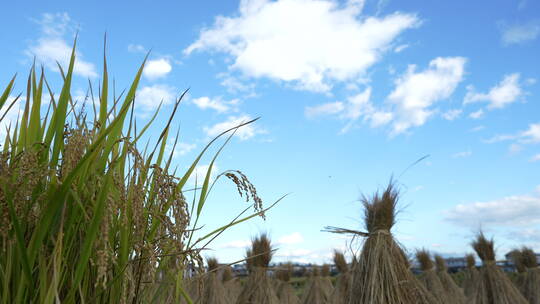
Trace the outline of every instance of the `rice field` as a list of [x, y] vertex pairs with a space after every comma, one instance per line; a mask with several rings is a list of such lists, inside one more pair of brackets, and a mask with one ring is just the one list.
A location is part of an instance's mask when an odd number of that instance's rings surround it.
[[[443, 258], [423, 249], [416, 250], [415, 260], [392, 235], [399, 199], [399, 190], [392, 181], [384, 190], [362, 199], [364, 214], [357, 219], [365, 225], [363, 232], [343, 227], [326, 227], [327, 232], [363, 240], [352, 260], [347, 260], [343, 252], [334, 251], [335, 274], [327, 264], [314, 267], [299, 276], [291, 263], [270, 266], [275, 250], [269, 235], [262, 234], [254, 238], [242, 261], [247, 267], [247, 276], [236, 276], [231, 264], [219, 264], [219, 257], [203, 259], [202, 251], [227, 229], [256, 217], [261, 217], [280, 200], [266, 205], [258, 195], [256, 188], [241, 171], [225, 171], [211, 181], [213, 165], [235, 132], [252, 121], [232, 127], [211, 140], [183, 173], [171, 167], [172, 154], [165, 144], [172, 138], [176, 144], [179, 135], [172, 134], [171, 123], [186, 92], [176, 101], [168, 122], [156, 120], [159, 108], [146, 125], [137, 125], [133, 113], [135, 98], [145, 61], [138, 68], [128, 89], [119, 96], [111, 90], [106, 57], [103, 58], [103, 71], [99, 88], [91, 88], [91, 106], [80, 105], [73, 101], [71, 83], [76, 56], [75, 44], [68, 67], [59, 67], [64, 82], [58, 94], [50, 87], [43, 70], [32, 66], [26, 80], [17, 75], [4, 87], [0, 97], [0, 113], [7, 113], [18, 101], [24, 104], [16, 123], [9, 126], [1, 140], [0, 170], [0, 299], [1, 303], [257, 303], [365, 304], [370, 303], [450, 303], [501, 304], [540, 303], [540, 273], [534, 252], [528, 248], [515, 249], [513, 256], [518, 272], [510, 276], [497, 265], [494, 241], [480, 232], [470, 245], [482, 263], [477, 267], [474, 256], [467, 256], [467, 268], [452, 276]], [[198, 230], [208, 197], [218, 179], [227, 179], [250, 204], [234, 221], [219, 223], [211, 233], [202, 234]], [[186, 186], [200, 160], [214, 150], [204, 179], [191, 189]], [[156, 126], [161, 128], [160, 136], [147, 143], [141, 141], [148, 129]], [[27, 91], [13, 99], [9, 99], [16, 81], [26, 83]], [[412, 271], [418, 261], [421, 269], [420, 275]]]

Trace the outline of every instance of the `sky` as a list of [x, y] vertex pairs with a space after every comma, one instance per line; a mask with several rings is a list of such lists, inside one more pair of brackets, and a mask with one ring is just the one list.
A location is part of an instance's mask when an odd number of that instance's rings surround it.
[[[181, 92], [190, 89], [173, 124], [173, 131], [180, 129], [180, 142], [172, 153], [179, 173], [187, 168], [210, 139], [226, 128], [260, 116], [260, 120], [239, 130], [216, 161], [215, 173], [231, 169], [242, 170], [254, 184], [266, 207], [287, 193], [287, 197], [267, 213], [266, 220], [257, 218], [228, 230], [210, 245], [204, 256], [215, 256], [224, 263], [242, 259], [251, 238], [266, 231], [278, 249], [273, 260], [321, 263], [330, 263], [333, 249], [348, 249], [349, 238], [321, 231], [327, 225], [363, 230], [361, 198], [385, 187], [393, 176], [400, 189], [400, 212], [392, 233], [410, 253], [421, 247], [450, 257], [472, 252], [470, 241], [480, 228], [495, 239], [498, 258], [516, 246], [526, 245], [540, 251], [540, 109], [540, 2], [531, 0], [510, 1], [280, 0], [244, 0], [240, 1], [159, 1], [45, 1], [31, 3], [10, 0], [0, 12], [0, 84], [4, 88], [15, 73], [19, 73], [14, 94], [25, 91], [25, 78], [34, 58], [43, 66], [53, 90], [60, 92], [60, 75], [55, 61], [66, 67], [74, 37], [78, 31], [77, 58], [72, 94], [83, 101], [90, 81], [97, 88], [102, 71], [103, 37], [106, 32], [109, 78], [114, 78], [117, 93], [128, 87], [146, 54], [151, 51], [136, 98], [136, 121], [146, 122], [161, 101], [164, 105], [148, 137], [157, 137]], [[219, 180], [203, 212], [201, 233], [224, 225], [250, 204], [237, 195], [235, 185], [226, 179]], [[0, 126], [3, 134], [7, 121], [16, 119], [16, 108]], [[202, 173], [212, 159], [209, 153], [197, 171]], [[351, 245], [356, 251], [362, 243]]]

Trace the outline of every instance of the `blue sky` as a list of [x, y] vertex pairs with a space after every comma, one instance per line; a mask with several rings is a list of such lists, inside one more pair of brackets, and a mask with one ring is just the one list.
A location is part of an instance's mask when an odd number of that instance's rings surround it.
[[[65, 1], [24, 3], [11, 1], [0, 14], [0, 66], [0, 83], [6, 84], [15, 72], [20, 73], [15, 93], [24, 90], [24, 78], [34, 56], [44, 65], [52, 87], [59, 91], [59, 75], [54, 61], [65, 64], [75, 32], [79, 30], [77, 75], [74, 84], [74, 96], [83, 98], [89, 80], [97, 85], [101, 73], [103, 36], [107, 31], [109, 72], [114, 76], [118, 92], [128, 86], [147, 51], [152, 49], [137, 98], [137, 120], [144, 122], [162, 99], [165, 104], [160, 118], [166, 119], [174, 99], [187, 87], [191, 92], [181, 107], [174, 129], [181, 127], [181, 137], [174, 161], [179, 169], [185, 169], [212, 136], [227, 126], [260, 116], [261, 120], [241, 130], [217, 161], [218, 170], [239, 169], [249, 176], [267, 205], [286, 193], [292, 193], [268, 214], [267, 221], [257, 219], [229, 231], [211, 245], [211, 254], [226, 262], [241, 259], [250, 238], [260, 232], [268, 232], [279, 248], [275, 260], [328, 262], [333, 248], [343, 248], [348, 240], [320, 231], [326, 225], [362, 229], [360, 196], [384, 187], [393, 174], [402, 190], [401, 211], [393, 233], [409, 251], [422, 247], [444, 254], [459, 255], [470, 251], [471, 235], [481, 227], [495, 237], [500, 256], [514, 246], [526, 244], [540, 251], [540, 86], [540, 3], [536, 1], [412, 1], [248, 0], [244, 1], [150, 2]], [[231, 183], [224, 180], [215, 189], [202, 220], [207, 230], [227, 222], [246, 206]], [[411, 163], [427, 154], [427, 158], [402, 174]]]

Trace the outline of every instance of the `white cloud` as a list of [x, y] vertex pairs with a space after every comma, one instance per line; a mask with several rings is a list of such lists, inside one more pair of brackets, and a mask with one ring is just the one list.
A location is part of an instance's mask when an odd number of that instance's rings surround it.
[[523, 146], [519, 144], [514, 143], [510, 145], [508, 149], [510, 154], [514, 154], [520, 152], [522, 149], [523, 151]]
[[282, 237], [277, 240], [277, 244], [282, 245], [288, 245], [297, 244], [303, 242], [303, 236], [298, 232], [294, 232], [294, 233], [287, 235], [286, 235]]
[[485, 202], [476, 202], [468, 204], [459, 204], [452, 209], [445, 212], [446, 219], [457, 224], [477, 228], [481, 225], [484, 226], [524, 226], [538, 224], [540, 223], [540, 196], [536, 195], [516, 195]]
[[504, 78], [497, 85], [493, 87], [486, 93], [478, 93], [474, 91], [474, 88], [468, 87], [468, 91], [464, 99], [464, 104], [479, 102], [488, 102], [488, 109], [501, 109], [517, 101], [519, 97], [524, 94], [520, 84], [520, 73], [514, 73], [503, 76]]
[[469, 117], [472, 119], [480, 119], [484, 116], [484, 112], [483, 109], [480, 109], [476, 111], [469, 114]]
[[462, 81], [466, 59], [462, 57], [438, 57], [430, 62], [428, 68], [420, 72], [416, 72], [416, 65], [410, 65], [406, 73], [395, 81], [396, 87], [392, 93], [388, 97], [389, 102], [395, 106], [392, 131], [393, 135], [402, 133], [413, 127], [423, 125], [434, 112], [432, 105], [438, 101], [445, 99], [451, 96], [458, 84]]
[[453, 110], [449, 110], [442, 114], [443, 118], [447, 120], [452, 121], [460, 117], [462, 113], [462, 110], [460, 109], [451, 109]]
[[395, 38], [405, 30], [417, 26], [420, 22], [414, 14], [396, 13], [382, 17], [370, 17], [361, 15], [362, 6], [359, 1], [351, 1], [341, 6], [337, 2], [325, 0], [245, 0], [240, 2], [239, 15], [235, 17], [218, 16], [213, 26], [202, 30], [198, 39], [183, 51], [187, 56], [195, 51], [215, 50], [226, 53], [233, 57], [230, 69], [239, 71], [249, 77], [265, 77], [280, 81], [290, 82], [300, 89], [323, 92], [329, 91], [334, 81], [346, 81], [357, 78], [381, 58], [382, 54], [390, 47]]
[[[171, 143], [166, 145], [167, 153], [173, 153], [173, 158], [177, 158], [177, 157], [185, 155], [190, 152], [194, 149], [196, 148], [196, 144], [191, 144], [182, 142], [178, 142], [175, 147], [174, 144], [175, 143]], [[172, 151], [172, 150], [174, 146], [174, 151]]]
[[173, 103], [175, 101], [176, 89], [173, 87], [166, 85], [155, 84], [157, 85], [145, 86], [139, 89], [136, 94], [135, 102], [136, 106], [141, 107], [148, 111], [154, 110], [158, 107], [161, 101], [165, 105]]
[[24, 100], [21, 96], [13, 105], [7, 113], [6, 112], [8, 108], [14, 101], [16, 97], [10, 95], [0, 110], [0, 118], [3, 117], [5, 118], [0, 122], [0, 138], [4, 139], [7, 134], [8, 127], [12, 133], [16, 125], [19, 117], [23, 115]]
[[469, 130], [471, 132], [478, 132], [485, 129], [485, 126], [481, 125], [474, 127]]
[[540, 143], [540, 123], [535, 123], [537, 124], [530, 124], [528, 129], [520, 133], [521, 141], [524, 143]]
[[341, 134], [347, 132], [354, 124], [357, 120], [362, 119], [362, 122], [369, 123], [371, 127], [380, 127], [390, 122], [393, 117], [393, 113], [380, 110], [375, 107], [370, 100], [371, 96], [371, 88], [367, 87], [365, 90], [357, 94], [347, 98], [346, 102], [342, 102], [340, 101], [322, 104], [317, 106], [310, 107], [306, 107], [305, 112], [306, 117], [311, 118], [319, 116], [336, 116], [341, 119], [349, 121], [347, 125], [341, 130]]
[[211, 98], [206, 96], [197, 98], [193, 99], [190, 102], [194, 104], [199, 108], [203, 110], [210, 109], [214, 110], [220, 113], [222, 113], [230, 111], [232, 107], [236, 106], [239, 102], [238, 98], [227, 101], [218, 96], [218, 97]]
[[[203, 130], [208, 136], [213, 137], [217, 136], [222, 132], [228, 129], [235, 127], [252, 119], [250, 116], [244, 114], [239, 116], [229, 116], [227, 120], [223, 122], [213, 125], [209, 127], [204, 127]], [[265, 131], [260, 129], [252, 123], [251, 124], [245, 125], [236, 130], [235, 136], [242, 140], [246, 140], [251, 138], [258, 134], [266, 133]]]
[[[211, 165], [207, 164], [205, 165], [197, 165], [194, 170], [190, 176], [188, 180], [188, 184], [194, 187], [197, 183], [197, 187], [201, 187], [206, 177], [206, 175]], [[218, 165], [215, 162], [213, 166], [212, 165], [212, 170], [210, 174], [210, 178], [209, 182], [212, 183], [218, 174], [220, 173]]]
[[[412, 127], [423, 125], [436, 111], [432, 107], [436, 102], [450, 97], [463, 77], [466, 59], [462, 57], [450, 57], [444, 58], [440, 57], [431, 61], [428, 68], [416, 73], [416, 65], [410, 65], [406, 73], [395, 80], [396, 87], [387, 98], [387, 108], [377, 107], [371, 101], [371, 87], [367, 87], [363, 92], [348, 98], [346, 102], [337, 102], [324, 104], [319, 106], [306, 108], [306, 116], [327, 115], [334, 115], [339, 114], [340, 118], [351, 121], [342, 129], [342, 133], [348, 131], [353, 125], [356, 120], [360, 119], [364, 122], [369, 122], [371, 127], [379, 127], [392, 124], [391, 136], [405, 132]], [[454, 118], [461, 114], [460, 110], [454, 110], [442, 115], [447, 119]]]
[[136, 53], [145, 53], [147, 52], [144, 46], [143, 46], [139, 44], [129, 44], [127, 48], [129, 52]]
[[339, 113], [343, 111], [345, 108], [343, 102], [337, 101], [338, 102], [333, 102], [322, 104], [317, 106], [307, 107], [305, 109], [305, 113], [306, 117], [310, 118], [314, 118], [320, 116], [334, 115]]
[[532, 157], [531, 157], [530, 161], [532, 162], [536, 162], [540, 161], [540, 153], [538, 154], [537, 154]]
[[247, 240], [235, 240], [237, 241], [233, 241], [220, 245], [221, 246], [217, 246], [222, 249], [240, 249], [249, 247], [251, 245], [251, 241]]
[[313, 255], [314, 251], [307, 249], [288, 249], [284, 250], [278, 250], [276, 253], [276, 257], [296, 258], [304, 258], [308, 256]]
[[540, 143], [540, 123], [532, 123], [534, 124], [529, 124], [528, 129], [519, 132], [515, 134], [509, 134], [497, 135], [483, 142], [487, 143], [494, 143], [498, 142], [514, 140], [520, 144], [535, 144]]
[[153, 80], [164, 77], [165, 76], [172, 71], [172, 67], [168, 59], [164, 58], [160, 58], [158, 59], [150, 60], [146, 63], [144, 68], [143, 75], [147, 78], [151, 80]]
[[525, 24], [506, 25], [502, 27], [502, 35], [501, 37], [503, 44], [507, 45], [516, 44], [520, 44], [534, 40], [540, 35], [540, 23], [536, 22], [530, 22]]
[[407, 44], [403, 44], [398, 46], [394, 49], [394, 50], [395, 53], [399, 53], [403, 51], [404, 50], [410, 46]]
[[[67, 69], [71, 55], [72, 49], [72, 45], [68, 44], [64, 37], [71, 30], [71, 19], [67, 13], [59, 14], [43, 14], [42, 19], [36, 22], [41, 26], [42, 36], [29, 46], [25, 51], [26, 55], [32, 58], [34, 57], [48, 68], [58, 72], [57, 61], [65, 69]], [[81, 76], [93, 78], [98, 76], [94, 64], [84, 60], [83, 54], [78, 49], [76, 55], [76, 59], [74, 67], [74, 73]]]
[[233, 94], [240, 93], [246, 93], [248, 97], [252, 97], [256, 95], [255, 90], [255, 83], [246, 83], [245, 81], [241, 81], [239, 78], [232, 75], [228, 73], [220, 73], [216, 76], [221, 79], [220, 84], [226, 88], [228, 92]]
[[468, 150], [466, 151], [464, 151], [456, 153], [451, 156], [454, 158], [463, 158], [470, 157], [472, 155], [472, 151]]
[[512, 240], [517, 240], [521, 242], [540, 242], [540, 231], [539, 229], [531, 228], [522, 229], [524, 228], [521, 229], [512, 231], [508, 233], [508, 238]]

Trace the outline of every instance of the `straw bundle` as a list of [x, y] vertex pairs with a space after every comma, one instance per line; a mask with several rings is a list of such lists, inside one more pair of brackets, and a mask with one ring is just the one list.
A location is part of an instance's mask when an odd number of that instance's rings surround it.
[[330, 267], [328, 264], [324, 264], [321, 268], [321, 278], [324, 291], [327, 293], [327, 294], [329, 298], [334, 289], [330, 276]]
[[332, 294], [331, 295], [331, 303], [336, 304], [347, 304], [349, 301], [350, 286], [351, 280], [349, 268], [344, 255], [342, 252], [335, 250], [333, 259], [339, 273], [336, 279], [336, 284]]
[[325, 304], [329, 303], [330, 299], [330, 293], [329, 295], [325, 289], [322, 277], [320, 276], [320, 272], [318, 266], [314, 266], [312, 270], [311, 276], [303, 295], [301, 303], [306, 304]]
[[231, 267], [230, 266], [223, 268], [222, 275], [222, 282], [230, 303], [234, 303], [236, 300], [241, 290], [241, 285], [238, 279], [234, 277], [234, 275]]
[[522, 255], [521, 251], [518, 249], [514, 249], [509, 253], [510, 259], [513, 263], [517, 271], [517, 275], [516, 276], [511, 278], [512, 280], [515, 284], [522, 294], [524, 294], [524, 288], [526, 279], [527, 269], [523, 262]]
[[228, 295], [225, 290], [223, 285], [221, 281], [218, 277], [218, 269], [219, 265], [216, 258], [208, 258], [207, 261], [208, 267], [208, 271], [205, 275], [204, 286], [204, 291], [201, 298], [201, 303], [210, 304], [226, 304], [230, 303]]
[[466, 298], [463, 291], [456, 283], [448, 273], [447, 265], [444, 259], [440, 255], [435, 255], [435, 259], [437, 270], [437, 274], [444, 289], [446, 298], [450, 301], [457, 304], [466, 304]]
[[462, 286], [465, 295], [467, 299], [471, 299], [475, 295], [476, 287], [479, 281], [480, 281], [479, 277], [479, 273], [475, 266], [476, 262], [473, 254], [466, 255], [467, 268], [464, 272], [464, 278]]
[[521, 289], [526, 299], [532, 304], [540, 304], [540, 268], [538, 268], [537, 258], [533, 250], [529, 248], [524, 247], [521, 251], [520, 257], [520, 261], [526, 269], [525, 278], [524, 283]]
[[493, 240], [488, 240], [481, 231], [475, 240], [472, 244], [472, 246], [482, 261], [483, 265], [480, 271], [480, 279], [474, 300], [474, 304], [525, 304], [529, 302], [522, 296], [520, 292], [512, 283], [509, 279], [496, 264], [494, 246]]
[[365, 209], [364, 217], [366, 232], [331, 227], [327, 227], [328, 231], [339, 233], [352, 233], [366, 238], [359, 258], [352, 271], [352, 281], [349, 304], [387, 304], [434, 303], [430, 296], [415, 278], [408, 268], [408, 260], [403, 250], [394, 239], [390, 231], [395, 223], [396, 209], [399, 194], [391, 182], [382, 194], [377, 193], [371, 198], [364, 197], [362, 201]]
[[246, 258], [249, 275], [243, 288], [236, 302], [238, 304], [277, 304], [279, 301], [272, 285], [271, 281], [266, 274], [267, 269], [273, 254], [271, 243], [266, 234], [263, 234], [253, 240], [251, 249], [248, 249]]
[[437, 275], [433, 261], [431, 259], [430, 253], [426, 250], [422, 249], [417, 251], [416, 256], [418, 262], [422, 271], [422, 273], [419, 278], [426, 288], [438, 301], [442, 303], [446, 303], [447, 297], [444, 287], [440, 279]]
[[276, 276], [278, 280], [277, 294], [279, 299], [280, 303], [287, 304], [295, 304], [299, 303], [299, 299], [296, 295], [294, 290], [289, 282], [292, 275], [293, 269], [292, 264], [288, 263], [282, 268], [278, 270]]

